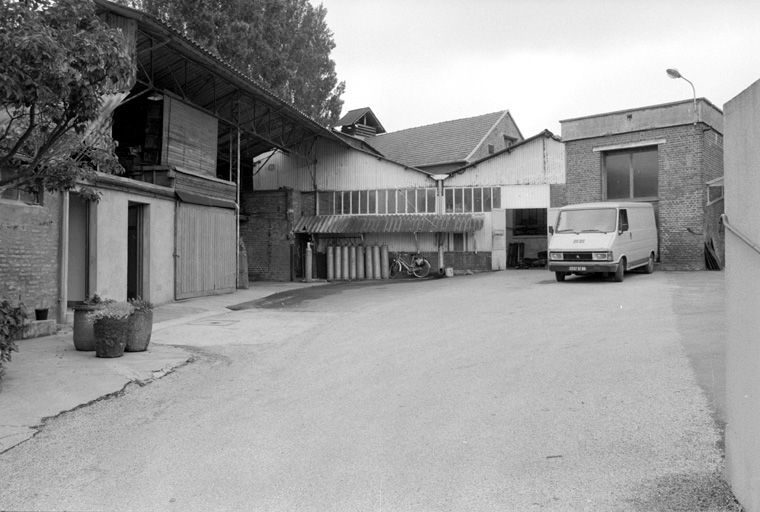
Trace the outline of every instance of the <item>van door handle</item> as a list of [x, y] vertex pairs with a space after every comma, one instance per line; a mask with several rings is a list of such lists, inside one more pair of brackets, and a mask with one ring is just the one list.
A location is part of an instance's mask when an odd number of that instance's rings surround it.
[[632, 232], [629, 232], [629, 238], [632, 239]]

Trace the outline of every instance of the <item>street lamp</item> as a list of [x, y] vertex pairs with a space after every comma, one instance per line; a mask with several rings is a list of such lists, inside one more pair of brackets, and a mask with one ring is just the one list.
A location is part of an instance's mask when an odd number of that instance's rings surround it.
[[683, 76], [676, 68], [670, 68], [665, 71], [670, 78], [675, 79], [681, 78], [690, 84], [693, 92], [694, 117], [694, 123], [696, 126], [697, 120], [697, 110], [696, 95], [695, 88], [692, 82]]

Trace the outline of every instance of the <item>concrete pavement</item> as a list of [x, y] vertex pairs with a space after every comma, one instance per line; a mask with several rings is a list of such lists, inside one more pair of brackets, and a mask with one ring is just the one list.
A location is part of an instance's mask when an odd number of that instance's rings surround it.
[[[17, 343], [19, 350], [8, 365], [0, 387], [0, 454], [34, 436], [47, 419], [108, 396], [119, 393], [129, 384], [134, 383], [141, 385], [163, 376], [194, 359], [191, 352], [167, 343], [151, 343], [146, 352], [126, 353], [122, 358], [108, 359], [96, 358], [93, 352], [81, 352], [74, 349], [71, 326], [67, 326], [54, 335], [22, 340]], [[325, 283], [299, 283], [253, 282], [248, 290], [238, 290], [234, 293], [191, 299], [160, 305], [154, 311], [154, 334], [177, 325], [230, 311], [225, 307], [266, 297], [276, 293]]]

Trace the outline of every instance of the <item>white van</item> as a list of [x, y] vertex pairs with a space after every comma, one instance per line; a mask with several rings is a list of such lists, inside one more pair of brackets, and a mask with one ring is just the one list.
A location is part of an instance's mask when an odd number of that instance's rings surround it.
[[550, 240], [548, 246], [548, 268], [555, 273], [557, 281], [563, 281], [567, 275], [578, 274], [603, 273], [607, 276], [614, 275], [614, 281], [622, 282], [626, 271], [638, 268], [652, 274], [658, 249], [658, 239], [653, 206], [648, 203], [626, 202], [603, 202], [571, 205], [560, 208], [554, 225], [549, 227]]

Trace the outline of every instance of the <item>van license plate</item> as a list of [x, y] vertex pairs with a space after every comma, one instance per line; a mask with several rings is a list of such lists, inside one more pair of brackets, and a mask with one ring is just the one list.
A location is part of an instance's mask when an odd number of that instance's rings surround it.
[[569, 271], [585, 271], [588, 269], [584, 266], [570, 266], [569, 269]]

